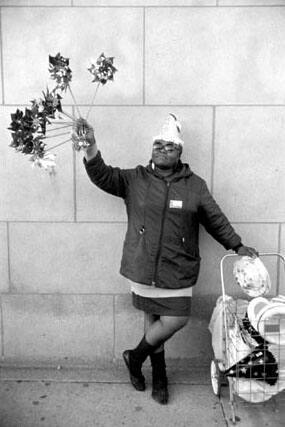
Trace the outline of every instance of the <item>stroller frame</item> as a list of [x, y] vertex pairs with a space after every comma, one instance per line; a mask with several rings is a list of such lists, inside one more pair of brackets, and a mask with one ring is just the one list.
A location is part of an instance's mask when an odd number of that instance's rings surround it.
[[[223, 372], [228, 368], [229, 354], [229, 326], [228, 312], [226, 302], [226, 297], [228, 296], [226, 293], [224, 275], [224, 265], [227, 258], [240, 257], [236, 254], [227, 254], [221, 258], [220, 265], [221, 285], [222, 289], [223, 325], [225, 329], [225, 361], [214, 358], [211, 362], [210, 371], [212, 388], [215, 395], [220, 398], [222, 385], [225, 384], [225, 376]], [[229, 385], [229, 402], [232, 416], [230, 420], [234, 425], [238, 420], [236, 413], [236, 406], [235, 395], [237, 394], [234, 387], [234, 379], [231, 377], [226, 377]], [[271, 252], [258, 254], [261, 257], [276, 257], [282, 262], [285, 272], [285, 257], [279, 253]], [[280, 272], [280, 262], [277, 263], [277, 283], [275, 293], [276, 297], [279, 293], [280, 284], [279, 282]], [[237, 316], [237, 313], [231, 313], [231, 316]], [[239, 381], [238, 374], [235, 381]], [[280, 343], [280, 336], [279, 338], [279, 345]], [[236, 320], [242, 320], [237, 318]]]

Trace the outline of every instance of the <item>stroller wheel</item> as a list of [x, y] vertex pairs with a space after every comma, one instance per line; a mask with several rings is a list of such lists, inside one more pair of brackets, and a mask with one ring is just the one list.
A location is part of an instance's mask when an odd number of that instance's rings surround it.
[[218, 363], [216, 360], [212, 360], [211, 363], [210, 371], [211, 373], [211, 382], [213, 391], [216, 396], [220, 397], [221, 391], [221, 387], [222, 377], [221, 372], [219, 368]]

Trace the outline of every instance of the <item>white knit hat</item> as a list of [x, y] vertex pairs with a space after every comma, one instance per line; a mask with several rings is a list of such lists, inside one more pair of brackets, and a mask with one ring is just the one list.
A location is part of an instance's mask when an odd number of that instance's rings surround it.
[[184, 141], [180, 138], [181, 126], [180, 122], [179, 122], [174, 114], [170, 113], [169, 114], [162, 128], [161, 133], [153, 138], [153, 141], [159, 140], [170, 141], [174, 143], [182, 146], [184, 145]]

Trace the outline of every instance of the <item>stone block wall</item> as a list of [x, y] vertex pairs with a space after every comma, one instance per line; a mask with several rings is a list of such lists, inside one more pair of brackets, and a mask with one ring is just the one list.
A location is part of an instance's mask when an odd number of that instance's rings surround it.
[[[183, 158], [195, 172], [205, 178], [214, 196], [247, 245], [255, 246], [260, 252], [285, 252], [284, 144], [285, 134], [285, 4], [284, 0], [51, 0], [0, 0], [1, 34], [0, 143], [0, 352], [3, 363], [42, 365], [62, 363], [91, 364], [97, 361], [109, 362], [119, 360], [123, 349], [135, 345], [144, 330], [144, 315], [132, 308], [128, 283], [118, 272], [126, 224], [126, 216], [123, 202], [100, 191], [89, 182], [82, 163], [82, 154], [73, 152], [70, 144], [57, 149], [57, 172], [55, 176], [33, 169], [28, 161], [9, 147], [10, 135], [8, 129], [11, 113], [28, 105], [30, 100], [39, 96], [49, 82], [48, 55], [59, 52], [70, 58], [73, 75], [72, 88], [83, 114], [88, 110], [94, 89], [86, 67], [103, 52], [114, 57], [118, 71], [114, 82], [99, 90], [96, 103], [88, 117], [95, 128], [98, 144], [107, 163], [123, 167], [147, 164], [150, 157], [152, 137], [157, 134], [168, 112], [176, 113], [182, 123], [185, 143]], [[211, 343], [207, 325], [216, 300], [221, 293], [219, 262], [226, 251], [201, 228], [201, 253], [203, 258], [200, 277], [193, 291], [193, 314], [186, 328], [175, 336], [167, 346], [169, 359], [185, 358], [194, 363], [207, 364], [211, 355]], [[285, 293], [284, 277], [275, 258], [268, 262], [274, 289]], [[231, 267], [227, 267], [227, 286], [230, 294], [238, 295], [231, 273]], [[65, 94], [64, 110], [75, 113], [70, 95]]]

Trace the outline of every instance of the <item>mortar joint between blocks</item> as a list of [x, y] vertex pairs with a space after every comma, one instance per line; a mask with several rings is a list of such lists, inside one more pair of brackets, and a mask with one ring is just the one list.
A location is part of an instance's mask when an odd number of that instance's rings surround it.
[[142, 104], [144, 105], [146, 104], [145, 100], [146, 100], [145, 96], [146, 84], [146, 65], [145, 61], [146, 51], [146, 9], [147, 8], [143, 7], [143, 40], [142, 44], [143, 44], [142, 48], [143, 52], [142, 51], [143, 56], [142, 61], [143, 59], [143, 64], [142, 88]]
[[11, 271], [11, 263], [10, 244], [10, 229], [9, 222], [7, 222], [6, 225], [6, 229], [7, 247], [7, 259], [8, 277], [8, 292], [10, 293], [12, 292], [12, 288]]
[[2, 296], [0, 293], [0, 322], [1, 332], [0, 330], [1, 336], [1, 360], [4, 360], [4, 354], [5, 356], [4, 347], [4, 324], [3, 311], [2, 300]]
[[2, 7], [0, 7], [0, 53], [1, 71], [1, 81], [2, 97], [1, 102], [3, 106], [5, 104], [4, 87], [4, 76], [3, 51], [3, 43], [2, 24]]
[[[76, 167], [76, 153], [74, 149], [72, 147], [73, 157], [73, 216], [74, 222], [77, 222], [77, 191], [76, 172], [77, 172]], [[75, 107], [73, 104], [72, 109], [72, 115], [75, 116], [76, 110], [75, 112]]]
[[113, 352], [113, 360], [115, 360], [116, 355], [115, 351], [116, 353], [116, 295], [113, 295]]
[[215, 136], [216, 130], [216, 108], [217, 107], [213, 106], [212, 115], [212, 132], [211, 151], [211, 179], [210, 186], [211, 192], [213, 195], [214, 187], [214, 183], [215, 163], [215, 140], [216, 134]]

